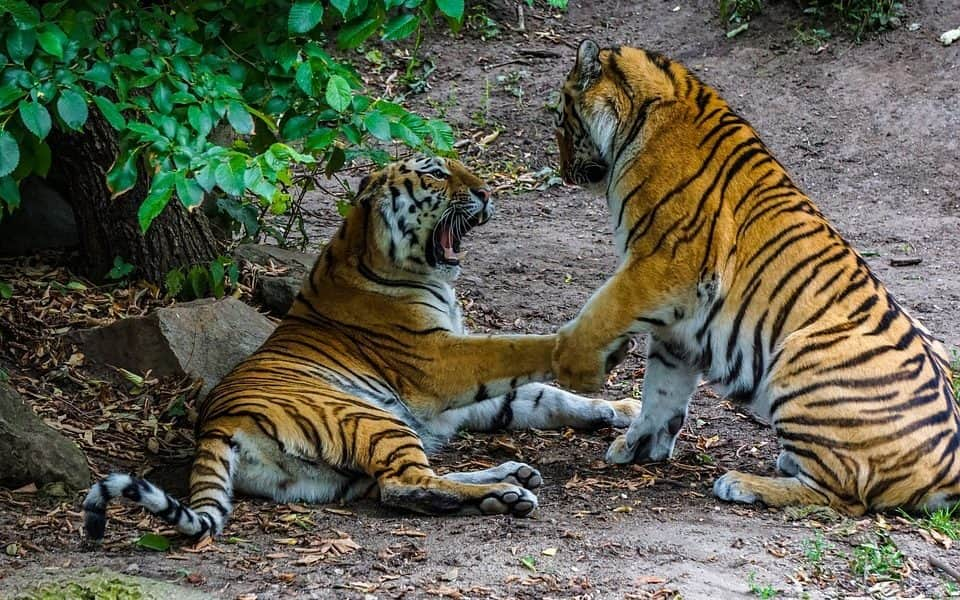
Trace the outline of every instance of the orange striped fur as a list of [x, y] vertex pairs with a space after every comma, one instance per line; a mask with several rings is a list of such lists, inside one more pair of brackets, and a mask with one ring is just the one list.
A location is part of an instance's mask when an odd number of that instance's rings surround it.
[[731, 399], [743, 402], [773, 427], [783, 451], [777, 465], [783, 476], [769, 478], [731, 471], [717, 480], [713, 492], [724, 500], [773, 504], [826, 504], [853, 514], [892, 507], [933, 508], [960, 502], [960, 416], [944, 347], [896, 302], [860, 257], [797, 186], [747, 122], [681, 64], [653, 52], [625, 47], [602, 49], [589, 40], [580, 46], [575, 66], [565, 82], [558, 131], [562, 174], [567, 181], [601, 187], [606, 196], [620, 262], [618, 269], [560, 333], [554, 360], [559, 382], [577, 389], [597, 389], [602, 383], [606, 357], [628, 337], [644, 331], [649, 337], [642, 412], [608, 450], [607, 460], [618, 463], [669, 459], [687, 413], [690, 396], [702, 376]]

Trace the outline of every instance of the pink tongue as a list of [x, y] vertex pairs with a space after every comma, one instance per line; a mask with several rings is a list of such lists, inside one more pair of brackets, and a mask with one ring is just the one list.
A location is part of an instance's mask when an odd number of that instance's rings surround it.
[[456, 260], [458, 257], [457, 253], [453, 251], [453, 243], [451, 230], [448, 228], [443, 228], [440, 233], [440, 244], [444, 251], [444, 257], [447, 259]]

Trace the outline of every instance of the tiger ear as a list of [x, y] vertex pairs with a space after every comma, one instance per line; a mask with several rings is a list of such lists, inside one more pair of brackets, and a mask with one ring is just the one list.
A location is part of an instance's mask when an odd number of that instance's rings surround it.
[[600, 78], [602, 67], [599, 58], [600, 47], [593, 41], [588, 39], [581, 42], [577, 52], [577, 57], [574, 72], [581, 90], [585, 90]]
[[365, 175], [360, 181], [355, 194], [354, 193], [352, 204], [356, 205], [365, 194], [373, 187], [382, 182], [382, 178], [378, 175]]

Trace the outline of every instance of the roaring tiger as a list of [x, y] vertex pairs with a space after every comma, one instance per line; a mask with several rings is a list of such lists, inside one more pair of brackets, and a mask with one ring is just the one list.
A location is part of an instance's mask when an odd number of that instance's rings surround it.
[[562, 175], [569, 183], [603, 185], [620, 260], [615, 273], [596, 291], [575, 319], [560, 329], [553, 364], [560, 384], [581, 390], [600, 388], [607, 356], [633, 334], [649, 333], [641, 413], [610, 447], [606, 459], [615, 464], [669, 459], [701, 374], [729, 398], [747, 403], [758, 417], [771, 423], [782, 449], [776, 465], [783, 476], [763, 477], [730, 470], [715, 482], [713, 493], [722, 500], [778, 506], [822, 504], [856, 515], [897, 506], [912, 509], [944, 507], [960, 500], [960, 417], [945, 349], [893, 299], [861, 258], [795, 184], [748, 123], [682, 65], [654, 52], [624, 47], [601, 49], [593, 41], [584, 41], [563, 87], [557, 130]]
[[557, 340], [554, 335], [467, 335], [452, 283], [460, 273], [461, 238], [473, 227], [487, 222], [493, 207], [483, 182], [457, 161], [440, 158], [416, 158], [391, 164], [363, 179], [350, 213], [315, 264], [289, 312], [261, 348], [230, 372], [199, 405], [196, 455], [191, 474], [189, 507], [145, 480], [125, 474], [113, 474], [91, 488], [84, 503], [86, 535], [94, 541], [103, 538], [108, 501], [120, 495], [132, 500], [185, 534], [200, 537], [222, 533], [234, 491], [284, 502], [345, 501], [378, 493], [382, 503], [428, 514], [508, 514], [524, 517], [536, 508], [541, 475], [528, 465], [512, 461], [486, 470], [435, 475], [424, 452], [461, 429], [484, 431], [495, 429], [624, 426], [640, 411], [636, 402], [586, 399], [533, 381], [551, 378], [551, 356]]

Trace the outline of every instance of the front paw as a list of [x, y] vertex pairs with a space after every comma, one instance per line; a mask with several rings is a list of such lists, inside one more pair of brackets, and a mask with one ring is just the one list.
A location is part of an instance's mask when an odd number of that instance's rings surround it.
[[715, 481], [713, 488], [714, 495], [721, 500], [731, 502], [735, 502], [751, 504], [757, 501], [757, 495], [750, 490], [741, 477], [741, 473], [734, 471], [729, 471]]
[[576, 344], [569, 332], [562, 329], [558, 335], [557, 345], [553, 354], [553, 364], [555, 375], [559, 384], [564, 387], [575, 390], [591, 392], [601, 390], [605, 382], [605, 362], [602, 354], [585, 350], [580, 346]]

